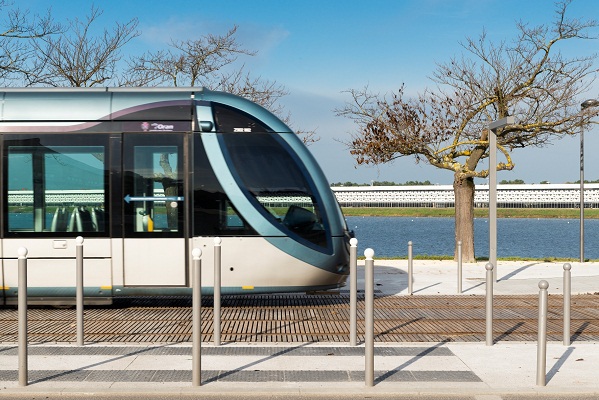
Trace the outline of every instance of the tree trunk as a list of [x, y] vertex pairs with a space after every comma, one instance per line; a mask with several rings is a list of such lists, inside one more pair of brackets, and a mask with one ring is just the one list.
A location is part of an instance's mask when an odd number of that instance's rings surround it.
[[455, 258], [457, 261], [457, 253], [458, 241], [462, 241], [462, 261], [468, 263], [476, 262], [474, 244], [474, 200], [475, 186], [473, 177], [465, 178], [460, 177], [458, 172], [454, 177], [455, 215]]
[[[164, 175], [161, 182], [165, 193], [165, 197], [175, 197], [179, 196], [179, 189], [176, 178], [176, 173], [174, 173], [169, 159], [170, 153], [162, 153], [160, 157], [160, 165], [163, 169]], [[169, 229], [176, 231], [182, 229], [178, 225], [178, 211], [177, 206], [173, 207], [173, 202], [166, 201], [167, 221], [167, 225]]]

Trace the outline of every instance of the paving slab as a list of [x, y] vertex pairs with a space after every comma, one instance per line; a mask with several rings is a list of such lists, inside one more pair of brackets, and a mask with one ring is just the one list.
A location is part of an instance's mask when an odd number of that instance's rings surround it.
[[[0, 359], [0, 396], [15, 393], [69, 392], [119, 390], [138, 393], [155, 388], [175, 390], [228, 393], [250, 388], [266, 393], [325, 392], [336, 386], [357, 393], [419, 393], [439, 391], [447, 393], [481, 393], [485, 394], [521, 392], [528, 393], [599, 393], [596, 367], [599, 363], [599, 343], [584, 342], [568, 347], [552, 341], [547, 348], [547, 383], [545, 387], [536, 385], [536, 343], [500, 343], [490, 346], [480, 343], [421, 343], [415, 344], [377, 343], [375, 359], [375, 385], [372, 389], [364, 384], [364, 358], [356, 355], [341, 355], [364, 351], [364, 347], [324, 343], [308, 343], [296, 346], [285, 344], [258, 345], [247, 344], [219, 346], [209, 345], [202, 346], [210, 355], [202, 355], [202, 387], [191, 388], [191, 346], [177, 345], [176, 350], [186, 350], [184, 355], [144, 355], [145, 351], [160, 354], [164, 346], [146, 345], [87, 345], [83, 347], [61, 344], [35, 346], [39, 354], [44, 349], [47, 355], [30, 356], [29, 386], [23, 387], [18, 386], [17, 356], [4, 354]], [[112, 349], [114, 356], [92, 356], [86, 363], [81, 360], [82, 352], [95, 353], [97, 348]], [[312, 355], [291, 355], [296, 349], [310, 350]], [[254, 355], [238, 356], [246, 349], [253, 349]], [[122, 359], [133, 360], [125, 369], [122, 363]], [[51, 357], [52, 363], [42, 364]]]

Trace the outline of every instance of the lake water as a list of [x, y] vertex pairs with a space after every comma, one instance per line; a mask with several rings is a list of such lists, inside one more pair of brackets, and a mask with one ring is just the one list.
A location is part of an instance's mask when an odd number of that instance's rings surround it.
[[[370, 217], [347, 217], [348, 228], [353, 230], [358, 241], [358, 254], [363, 255], [364, 250], [369, 247], [374, 249], [376, 257], [407, 257], [408, 241], [413, 241], [413, 255], [454, 255], [454, 218]], [[497, 257], [522, 257], [541, 258], [546, 257], [579, 258], [580, 226], [578, 219], [550, 219], [501, 218], [497, 219]], [[585, 258], [599, 259], [599, 220], [588, 218], [585, 222]], [[489, 228], [488, 219], [479, 218], [474, 220], [475, 236], [475, 253], [477, 257], [489, 257]]]
[[[364, 250], [369, 247], [375, 249], [375, 257], [407, 257], [407, 242], [413, 241], [413, 255], [454, 255], [454, 218], [425, 218], [403, 217], [346, 217], [349, 229], [353, 230], [358, 241], [358, 254], [363, 255]], [[497, 257], [529, 257], [534, 258], [553, 257], [578, 259], [580, 254], [579, 245], [579, 219], [550, 219], [498, 218], [497, 223]], [[599, 259], [599, 219], [586, 219], [585, 224], [585, 259]], [[488, 218], [478, 218], [474, 220], [475, 234], [475, 253], [477, 257], [488, 257], [489, 237]], [[33, 229], [33, 217], [29, 214], [9, 214], [10, 225], [22, 228]], [[50, 226], [53, 214], [48, 214], [46, 224]]]

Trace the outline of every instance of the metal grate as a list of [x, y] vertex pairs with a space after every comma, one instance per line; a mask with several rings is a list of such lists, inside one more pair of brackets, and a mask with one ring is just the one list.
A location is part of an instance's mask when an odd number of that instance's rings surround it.
[[[226, 342], [349, 342], [349, 298], [347, 294], [325, 295], [296, 295], [222, 296], [222, 326], [221, 341]], [[375, 340], [385, 342], [485, 341], [485, 296], [380, 296], [375, 298]], [[155, 342], [162, 343], [187, 342], [191, 340], [191, 297], [160, 297], [156, 298], [117, 298], [112, 306], [87, 307], [85, 311], [85, 339], [89, 342]], [[494, 296], [494, 340], [537, 340], [537, 296]], [[29, 340], [35, 342], [68, 342], [76, 340], [75, 310], [32, 307], [28, 311], [29, 327]], [[599, 340], [599, 295], [577, 295], [572, 297], [572, 340]], [[562, 340], [562, 296], [549, 295], [548, 340]], [[0, 309], [0, 342], [17, 342], [17, 310], [9, 308]], [[202, 311], [202, 327], [203, 341], [212, 341], [213, 325], [212, 298], [204, 297]], [[358, 340], [364, 340], [364, 304], [362, 296], [358, 302]]]

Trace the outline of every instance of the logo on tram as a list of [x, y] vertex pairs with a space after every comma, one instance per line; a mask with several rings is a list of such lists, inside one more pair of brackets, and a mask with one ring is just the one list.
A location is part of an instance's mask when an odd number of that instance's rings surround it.
[[143, 132], [170, 132], [174, 131], [174, 125], [172, 124], [159, 123], [153, 122], [155, 123], [150, 123], [146, 121], [145, 121], [141, 123], [141, 128]]

